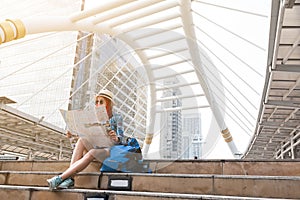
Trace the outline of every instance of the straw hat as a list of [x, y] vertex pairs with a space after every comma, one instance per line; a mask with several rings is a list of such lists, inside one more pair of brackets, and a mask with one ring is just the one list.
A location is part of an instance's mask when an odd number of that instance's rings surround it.
[[106, 89], [102, 89], [97, 96], [101, 96], [109, 99], [110, 100], [114, 103], [113, 98], [113, 93], [110, 91]]

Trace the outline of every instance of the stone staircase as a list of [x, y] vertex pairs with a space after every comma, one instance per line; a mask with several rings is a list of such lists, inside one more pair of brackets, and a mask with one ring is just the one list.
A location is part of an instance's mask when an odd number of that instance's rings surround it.
[[[175, 161], [165, 160], [147, 160], [153, 173], [103, 173], [99, 181], [99, 171], [100, 165], [98, 162], [94, 162], [82, 172], [75, 176], [75, 189], [49, 191], [46, 179], [58, 174], [65, 170], [69, 164], [67, 161], [0, 161], [0, 198], [7, 200], [13, 199], [28, 200], [33, 200], [76, 199], [84, 200], [93, 199], [110, 199], [131, 200], [140, 199], [144, 200], [153, 199], [169, 200], [176, 199], [300, 199], [300, 161], [290, 160], [291, 161], [241, 160], [179, 160]], [[126, 189], [116, 190], [110, 188], [113, 183], [122, 180], [130, 180], [130, 187]]]

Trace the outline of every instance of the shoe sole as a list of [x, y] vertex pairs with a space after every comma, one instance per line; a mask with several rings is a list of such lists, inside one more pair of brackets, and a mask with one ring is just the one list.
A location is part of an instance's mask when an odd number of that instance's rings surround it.
[[73, 189], [74, 187], [75, 186], [63, 187], [59, 187], [58, 185], [57, 189]]

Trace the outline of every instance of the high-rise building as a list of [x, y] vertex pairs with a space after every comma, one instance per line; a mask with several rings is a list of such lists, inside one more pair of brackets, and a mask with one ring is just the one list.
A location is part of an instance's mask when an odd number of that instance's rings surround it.
[[[18, 103], [10, 105], [14, 108], [61, 127], [64, 127], [64, 123], [60, 115], [59, 109], [67, 109], [68, 105], [68, 98], [70, 94], [72, 77], [72, 72], [77, 42], [78, 31], [71, 31], [67, 32], [54, 32], [29, 35], [22, 39], [1, 45], [0, 50], [0, 96], [5, 96]], [[28, 17], [37, 18], [42, 15], [56, 16], [59, 15], [68, 15], [81, 10], [81, 0], [50, 1], [46, 0], [24, 0], [14, 4], [10, 1], [1, 1], [0, 16], [1, 21], [8, 19], [23, 19]]]
[[[161, 158], [172, 159], [176, 159], [181, 157], [182, 151], [182, 137], [181, 110], [177, 110], [175, 111], [166, 111], [161, 114], [161, 129], [160, 138], [161, 136], [160, 143], [160, 152]], [[162, 103], [162, 109], [174, 108], [181, 107], [182, 103], [180, 99], [173, 98], [172, 100]], [[181, 94], [180, 90], [176, 89], [171, 89], [163, 92], [163, 97], [175, 97]], [[172, 85], [178, 83], [177, 79], [172, 78], [171, 80], [164, 81], [164, 85]]]
[[183, 147], [183, 153], [182, 158], [185, 159], [201, 158], [202, 156], [202, 148], [201, 150], [202, 143], [201, 122], [201, 118], [200, 114], [196, 113], [197, 114], [192, 114], [184, 115], [183, 120], [182, 126], [183, 132], [183, 144], [182, 149]]

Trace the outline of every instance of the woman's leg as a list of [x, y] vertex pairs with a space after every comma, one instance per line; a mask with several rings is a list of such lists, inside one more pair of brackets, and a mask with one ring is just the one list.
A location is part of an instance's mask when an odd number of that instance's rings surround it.
[[97, 157], [97, 159], [102, 161], [107, 157], [108, 153], [109, 152], [105, 149], [93, 149], [89, 151], [82, 157], [82, 158], [76, 161], [64, 172], [59, 176], [63, 179], [61, 180], [63, 180], [74, 175], [79, 172], [83, 170]]
[[86, 147], [85, 147], [83, 142], [81, 138], [79, 138], [78, 141], [77, 141], [74, 149], [73, 152], [70, 164], [70, 166], [83, 157], [84, 153], [88, 151], [87, 150]]
[[47, 180], [48, 183], [51, 190], [61, 186], [61, 188], [70, 188], [68, 187], [74, 185], [74, 181], [72, 178], [72, 176], [86, 168], [94, 159], [94, 158], [98, 158], [96, 159], [102, 161], [109, 155], [109, 149], [92, 149], [85, 154], [84, 154], [87, 150], [84, 145], [84, 142], [80, 139], [79, 139], [73, 152], [73, 153], [70, 165], [68, 169], [60, 175]]

